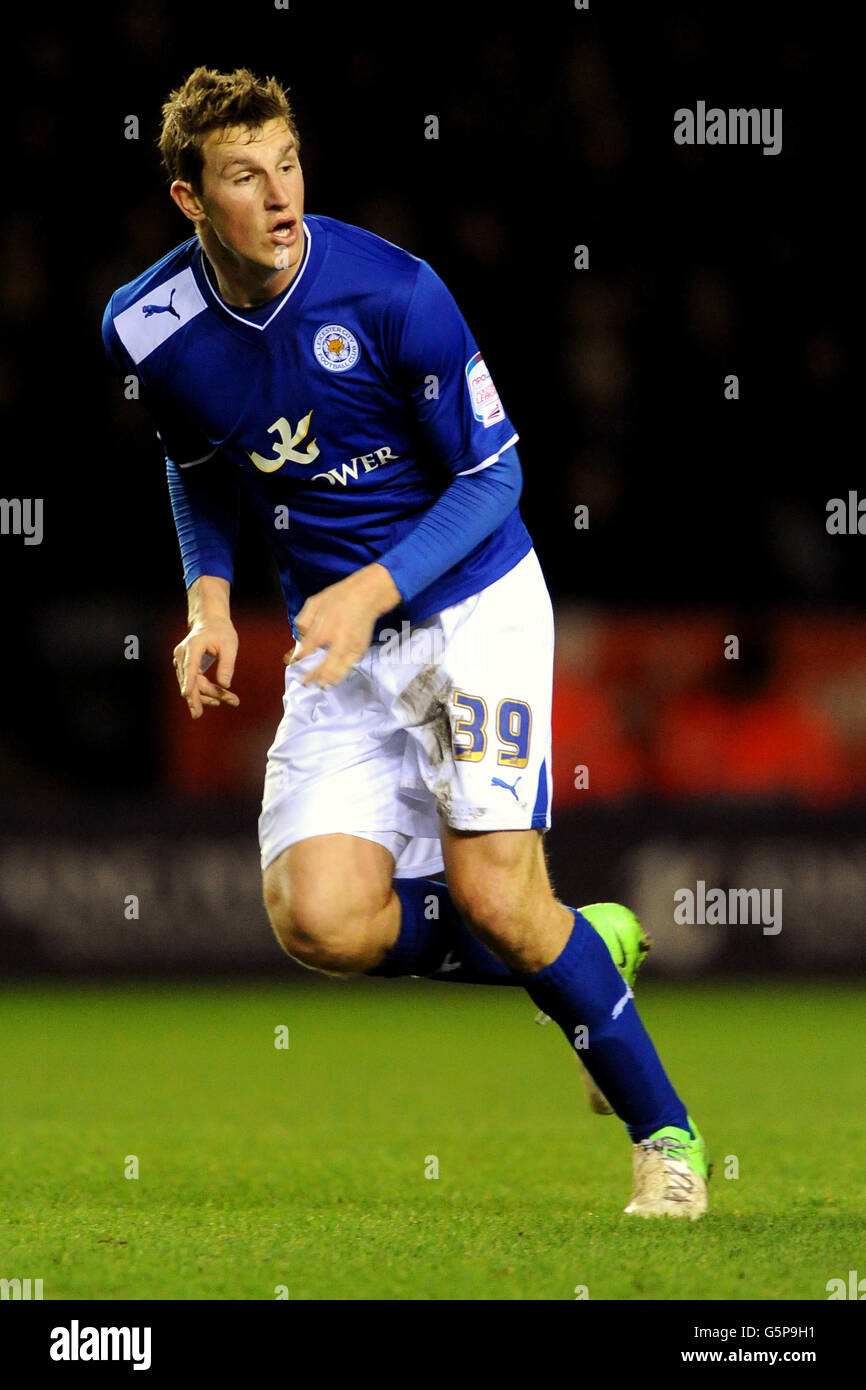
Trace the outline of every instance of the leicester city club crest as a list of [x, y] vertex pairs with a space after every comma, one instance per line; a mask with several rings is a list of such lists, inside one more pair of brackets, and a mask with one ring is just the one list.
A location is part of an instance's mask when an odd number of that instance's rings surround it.
[[313, 343], [314, 354], [318, 362], [328, 370], [338, 372], [349, 370], [357, 362], [360, 352], [358, 340], [350, 330], [338, 324], [329, 324], [321, 327], [316, 334]]

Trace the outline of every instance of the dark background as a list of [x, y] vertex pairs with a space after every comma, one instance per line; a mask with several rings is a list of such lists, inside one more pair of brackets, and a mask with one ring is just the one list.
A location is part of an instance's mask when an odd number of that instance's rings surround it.
[[[826, 502], [864, 484], [853, 406], [854, 192], [860, 179], [848, 21], [824, 6], [662, 6], [552, 3], [518, 7], [337, 5], [294, 0], [284, 12], [261, 0], [241, 6], [122, 5], [112, 14], [42, 9], [10, 50], [1, 271], [5, 327], [0, 372], [5, 431], [2, 495], [44, 498], [44, 543], [0, 536], [6, 645], [0, 737], [1, 812], [8, 826], [117, 824], [118, 807], [181, 807], [164, 730], [163, 692], [173, 643], [184, 633], [185, 600], [160, 447], [142, 407], [126, 400], [103, 355], [99, 322], [110, 293], [187, 237], [190, 228], [171, 202], [155, 148], [162, 100], [196, 65], [252, 67], [289, 85], [302, 140], [307, 209], [370, 228], [429, 260], [453, 291], [480, 344], [521, 440], [524, 511], [566, 632], [576, 606], [599, 623], [627, 608], [651, 624], [680, 611], [730, 614], [720, 630], [744, 634], [741, 664], [718, 672], [718, 684], [741, 700], [767, 678], [769, 633], [780, 616], [863, 625], [863, 537], [826, 534]], [[783, 108], [783, 148], [775, 158], [754, 147], [677, 147], [673, 135], [675, 109], [706, 105]], [[283, 621], [275, 576], [256, 532], [245, 525], [238, 558], [235, 602]], [[123, 636], [140, 635], [142, 660], [123, 660]], [[589, 505], [590, 529], [574, 530], [574, 506]], [[590, 270], [573, 268], [576, 244], [589, 245]], [[740, 400], [724, 400], [726, 374], [739, 376]], [[255, 813], [241, 794], [218, 814]], [[439, 116], [439, 140], [423, 138], [427, 115]], [[124, 138], [126, 116], [139, 117], [140, 139]], [[274, 673], [273, 726], [279, 714], [280, 671]]]

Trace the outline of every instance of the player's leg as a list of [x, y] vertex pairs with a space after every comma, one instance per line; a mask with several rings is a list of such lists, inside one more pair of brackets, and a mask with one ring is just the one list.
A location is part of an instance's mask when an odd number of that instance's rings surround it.
[[519, 975], [535, 1004], [558, 1023], [571, 1046], [579, 1049], [584, 1065], [626, 1126], [635, 1145], [635, 1194], [627, 1211], [645, 1215], [658, 1214], [700, 1216], [706, 1209], [706, 1164], [703, 1142], [667, 1075], [635, 1008], [632, 991], [625, 983], [601, 937], [581, 912], [558, 903], [551, 886], [538, 830], [469, 833], [443, 826], [442, 841], [450, 895], [475, 934]]
[[390, 976], [413, 975], [464, 982], [518, 984], [510, 970], [476, 939], [461, 920], [439, 875], [443, 869], [436, 802], [425, 790], [420, 800], [403, 794], [401, 778], [409, 736], [383, 704], [370, 671], [378, 657], [373, 648], [340, 685], [325, 691], [299, 681], [307, 667], [322, 658], [317, 652], [287, 668], [284, 713], [269, 752], [259, 828], [265, 902], [278, 940], [300, 962], [336, 974], [364, 971]]
[[[443, 867], [438, 822], [429, 823], [429, 808], [410, 809], [407, 741], [401, 730], [389, 724], [368, 671], [359, 668], [337, 689], [319, 693], [310, 687], [297, 688], [295, 672], [288, 671], [286, 711], [270, 753], [259, 826], [266, 901], [278, 938], [294, 957], [310, 967], [333, 973], [437, 974], [458, 949], [461, 966], [474, 958], [480, 979], [502, 979], [513, 974], [510, 966], [469, 931], [444, 885], [426, 878]], [[548, 884], [538, 849], [531, 882]], [[395, 864], [408, 878], [390, 881]], [[543, 1010], [560, 1021], [557, 1010], [542, 1003]], [[394, 829], [354, 830], [358, 826], [398, 827]]]
[[[482, 945], [520, 977], [539, 1008], [558, 1022], [570, 1044], [586, 1042], [578, 1054], [628, 1128], [641, 1154], [652, 1145], [651, 1169], [662, 1174], [663, 1199], [642, 1200], [647, 1184], [642, 1178], [632, 1210], [699, 1213], [703, 1181], [701, 1143], [663, 1069], [601, 932], [584, 915], [557, 902], [550, 887], [539, 834], [550, 825], [550, 713], [553, 639], [552, 608], [536, 557], [530, 553], [503, 577], [473, 598], [437, 614], [432, 634], [440, 649], [417, 673], [380, 661], [370, 670], [384, 706], [401, 718], [410, 736], [400, 784], [408, 796], [425, 788], [439, 807], [448, 886], [447, 904], [473, 929]], [[670, 1192], [692, 1183], [693, 1199], [681, 1204]], [[402, 943], [399, 937], [391, 951], [399, 958]], [[676, 1171], [670, 1183], [664, 1175], [671, 1164]], [[635, 957], [641, 932], [635, 921]]]
[[[376, 643], [340, 685], [326, 691], [300, 684], [303, 673], [321, 659], [317, 652], [286, 668], [284, 713], [269, 753], [259, 828], [266, 903], [278, 938], [295, 958], [336, 974], [360, 969], [382, 976], [418, 975], [445, 982], [520, 985], [512, 970], [467, 929], [441, 878], [443, 867], [437, 804], [420, 775], [415, 744], [404, 725], [416, 716], [403, 696], [407, 686], [429, 679], [425, 640], [419, 640], [421, 656], [404, 658], [403, 646], [395, 659]], [[418, 638], [442, 639], [445, 628], [435, 618], [418, 629]], [[454, 609], [446, 620], [454, 628], [476, 605], [474, 598]], [[478, 636], [471, 634], [471, 647], [478, 650]]]
[[[394, 855], [380, 843], [349, 834], [322, 834], [297, 841], [282, 851], [263, 873], [263, 897], [274, 932], [285, 951], [300, 963], [336, 975], [360, 972], [392, 978], [411, 975], [458, 983], [493, 984], [525, 987], [524, 975], [507, 964], [467, 926], [443, 880], [424, 878], [393, 879]], [[617, 947], [629, 948], [621, 920], [615, 936]], [[617, 963], [625, 978], [629, 978], [627, 963], [617, 949]], [[594, 908], [625, 913], [617, 904], [597, 904]]]
[[[537, 830], [470, 833], [443, 826], [442, 842], [451, 897], [472, 931], [507, 963], [541, 1009], [555, 1019], [603, 1089], [609, 1085], [611, 1104], [627, 1123], [634, 1139], [641, 1140], [665, 1124], [684, 1122], [686, 1111], [662, 1072], [651, 1067], [649, 1078], [633, 1067], [630, 1076], [618, 1076], [619, 1068], [609, 1062], [594, 1046], [610, 1031], [604, 1025], [615, 1009], [617, 1022], [631, 1003], [630, 992], [601, 937], [579, 911], [557, 901], [550, 883], [541, 835]], [[574, 1009], [566, 999], [560, 1002], [554, 982], [561, 972], [551, 968], [559, 962], [563, 968], [573, 959], [579, 978]], [[590, 1028], [590, 1015], [595, 1016], [595, 1027]]]
[[291, 844], [267, 865], [263, 873], [263, 898], [275, 935], [285, 951], [299, 963], [331, 975], [346, 975], [360, 972], [391, 977], [412, 975], [451, 980], [456, 974], [462, 982], [522, 986], [523, 980], [493, 954], [470, 931], [457, 913], [443, 882], [425, 878], [393, 879], [394, 856], [382, 843], [356, 835], [336, 833], [306, 837]]
[[266, 904], [276, 935], [287, 951], [304, 964], [337, 974], [362, 971], [385, 976], [418, 975], [445, 982], [520, 985], [522, 981], [466, 927], [444, 884], [439, 819], [435, 800], [423, 786], [421, 798], [406, 793], [403, 785], [417, 770], [407, 732], [387, 713], [372, 677], [373, 653], [337, 687], [326, 692], [299, 683], [305, 662], [286, 669], [285, 711], [270, 750], [259, 827]]

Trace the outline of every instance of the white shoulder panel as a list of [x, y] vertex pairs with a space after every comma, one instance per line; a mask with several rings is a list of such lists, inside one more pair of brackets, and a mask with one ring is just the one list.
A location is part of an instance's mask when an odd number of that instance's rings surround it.
[[176, 330], [196, 316], [207, 307], [197, 286], [191, 269], [187, 268], [179, 274], [167, 280], [126, 309], [114, 319], [114, 325], [122, 342], [136, 365], [171, 336]]

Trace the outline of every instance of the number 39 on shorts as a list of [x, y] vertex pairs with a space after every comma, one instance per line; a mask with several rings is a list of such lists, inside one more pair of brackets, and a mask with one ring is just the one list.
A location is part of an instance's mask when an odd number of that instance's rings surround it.
[[[532, 718], [530, 706], [522, 701], [506, 698], [497, 705], [495, 720], [496, 737], [498, 741], [497, 765], [523, 769], [528, 763]], [[456, 690], [453, 696], [453, 704], [467, 712], [457, 718], [454, 725], [455, 759], [459, 761], [480, 762], [488, 749], [488, 708], [483, 698]]]

